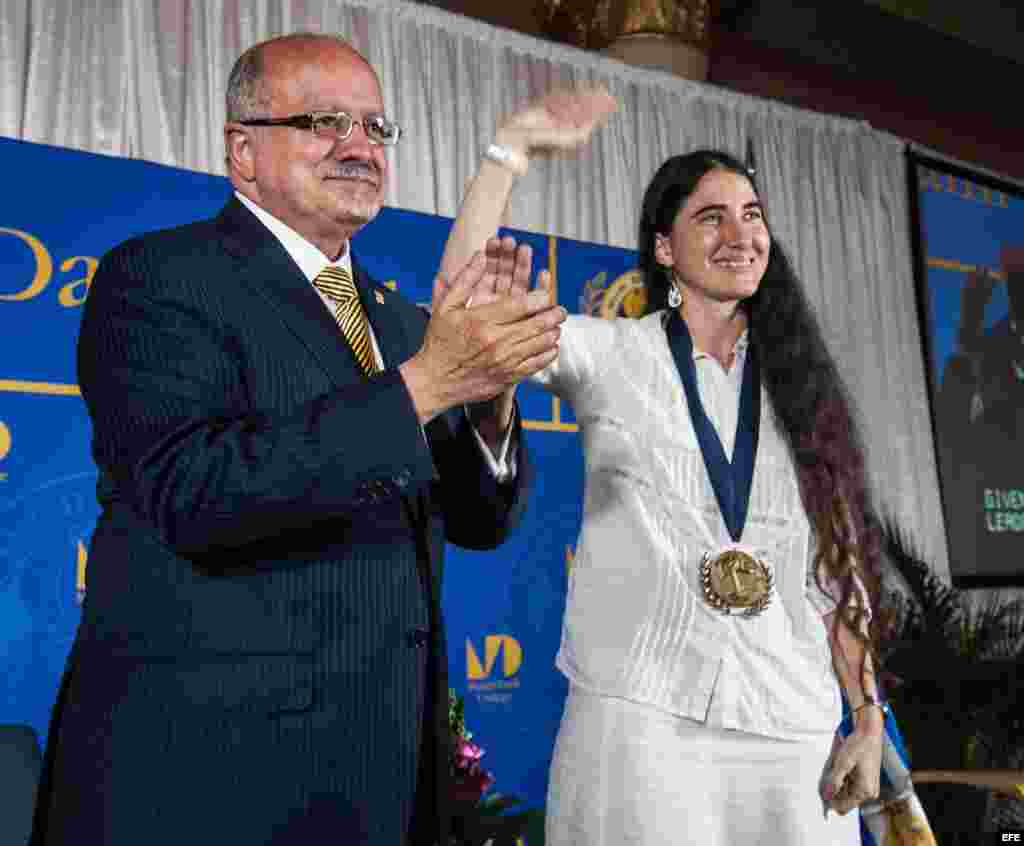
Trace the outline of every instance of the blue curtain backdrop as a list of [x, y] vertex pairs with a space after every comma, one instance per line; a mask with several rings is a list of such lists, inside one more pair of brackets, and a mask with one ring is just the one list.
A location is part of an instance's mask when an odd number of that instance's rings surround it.
[[[82, 305], [99, 256], [132, 235], [216, 214], [231, 190], [225, 179], [152, 164], [0, 139], [0, 158], [7, 185], [0, 195], [0, 645], [0, 722], [29, 722], [44, 739], [50, 710], [88, 586], [88, 544], [98, 513], [94, 492], [96, 473], [90, 454], [90, 423], [76, 385], [75, 346]], [[573, 414], [541, 391], [526, 386], [520, 393], [528, 438], [539, 465], [538, 483], [524, 526], [495, 554], [449, 549], [444, 586], [453, 685], [466, 697], [467, 723], [486, 752], [485, 764], [497, 777], [496, 790], [516, 794], [535, 807], [543, 802], [550, 756], [566, 686], [554, 667], [566, 580], [582, 509], [582, 459]], [[571, 312], [635, 313], [638, 302], [634, 252], [530, 233], [512, 232], [535, 247], [535, 269], [550, 267], [555, 273], [560, 300]], [[450, 219], [386, 208], [354, 241], [354, 250], [374, 277], [389, 282], [414, 301], [429, 302], [432, 279], [451, 223]]]

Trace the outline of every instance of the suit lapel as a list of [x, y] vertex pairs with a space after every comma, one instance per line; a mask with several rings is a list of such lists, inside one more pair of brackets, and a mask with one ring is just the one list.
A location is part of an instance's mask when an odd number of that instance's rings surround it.
[[362, 377], [355, 357], [317, 293], [276, 237], [247, 209], [234, 196], [221, 212], [216, 222], [225, 249], [234, 260], [238, 277], [257, 302], [263, 302], [305, 346], [322, 367], [335, 385], [342, 386]]
[[[235, 262], [239, 277], [257, 302], [264, 302], [308, 349], [337, 387], [363, 378], [361, 370], [349, 346], [315, 290], [278, 240], [237, 198], [232, 198], [216, 220], [224, 246]], [[396, 367], [416, 352], [419, 339], [411, 337], [407, 325], [389, 299], [398, 295], [374, 284], [353, 256], [353, 276], [387, 370]], [[432, 576], [429, 524], [429, 508], [424, 495], [402, 497], [424, 546], [420, 563], [423, 587], [435, 601], [440, 587]]]
[[405, 323], [395, 312], [394, 306], [388, 301], [396, 294], [377, 284], [368, 276], [354, 255], [352, 259], [353, 277], [383, 360], [385, 369], [392, 369], [401, 364], [415, 352], [413, 342], [407, 332]]

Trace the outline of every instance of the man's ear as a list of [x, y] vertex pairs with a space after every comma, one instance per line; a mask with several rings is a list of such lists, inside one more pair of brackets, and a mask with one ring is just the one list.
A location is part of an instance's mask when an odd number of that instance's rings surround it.
[[248, 127], [237, 123], [227, 122], [224, 129], [226, 153], [226, 162], [229, 173], [237, 175], [242, 181], [249, 182], [255, 180], [255, 167], [252, 140]]

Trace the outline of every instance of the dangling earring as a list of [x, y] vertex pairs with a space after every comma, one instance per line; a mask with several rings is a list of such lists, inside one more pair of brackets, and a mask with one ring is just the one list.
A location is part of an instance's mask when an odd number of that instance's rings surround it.
[[682, 295], [679, 289], [674, 271], [673, 272], [669, 284], [669, 289], [667, 297], [667, 303], [672, 310], [677, 309], [682, 303]]

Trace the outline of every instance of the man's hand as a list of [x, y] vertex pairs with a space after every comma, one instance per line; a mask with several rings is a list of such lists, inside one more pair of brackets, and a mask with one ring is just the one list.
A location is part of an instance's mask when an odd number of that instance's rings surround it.
[[617, 102], [603, 85], [552, 92], [533, 102], [509, 118], [499, 129], [496, 136], [497, 144], [527, 156], [537, 151], [571, 150], [580, 147], [587, 141], [592, 133], [617, 107]]
[[[487, 269], [484, 277], [475, 289], [468, 307], [476, 308], [489, 304], [508, 296], [524, 297], [528, 291], [532, 262], [532, 248], [527, 244], [517, 245], [512, 237], [490, 238], [485, 246]], [[471, 421], [496, 458], [512, 420], [515, 403], [515, 386], [510, 386], [493, 398], [470, 406], [468, 410]]]
[[[486, 244], [487, 270], [484, 278], [476, 288], [472, 297], [471, 307], [475, 308], [495, 302], [505, 297], [525, 297], [528, 291], [532, 264], [532, 248], [527, 244], [517, 245], [514, 238], [490, 238]], [[515, 386], [511, 386], [490, 400], [473, 405], [469, 410], [471, 419], [478, 432], [496, 456], [512, 420], [515, 396]], [[552, 277], [546, 269], [539, 274], [536, 289], [548, 292], [552, 305], [555, 305]]]
[[[420, 352], [399, 368], [423, 424], [452, 406], [490, 400], [554, 361], [560, 329], [567, 312], [551, 302], [551, 292], [547, 286], [528, 293], [530, 249], [516, 248], [510, 238], [476, 254], [449, 284], [440, 274], [435, 280], [432, 314]], [[550, 284], [546, 273], [544, 282]]]
[[475, 308], [495, 302], [507, 296], [524, 297], [528, 291], [532, 266], [532, 249], [529, 244], [518, 244], [510, 235], [503, 238], [493, 237], [488, 240], [485, 246], [486, 269], [484, 275], [475, 288], [467, 307]]

